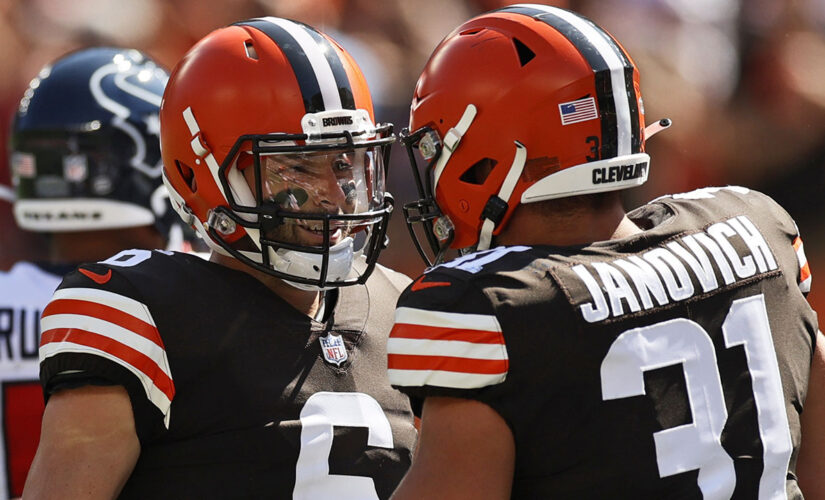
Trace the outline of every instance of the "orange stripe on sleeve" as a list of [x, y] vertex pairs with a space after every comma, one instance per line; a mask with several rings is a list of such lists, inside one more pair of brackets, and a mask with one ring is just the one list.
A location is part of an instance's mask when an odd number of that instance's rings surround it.
[[115, 324], [133, 332], [151, 341], [160, 347], [165, 347], [155, 326], [118, 309], [108, 306], [89, 301], [73, 299], [59, 299], [51, 301], [42, 313], [43, 317], [59, 314], [69, 314], [87, 316]]
[[109, 337], [92, 332], [73, 328], [60, 328], [44, 331], [42, 335], [41, 346], [54, 342], [66, 342], [93, 348], [104, 352], [138, 369], [152, 381], [156, 387], [166, 395], [169, 400], [173, 399], [175, 392], [174, 385], [172, 381], [154, 360], [144, 354]]
[[509, 363], [507, 359], [497, 360], [471, 359], [467, 358], [443, 356], [426, 356], [410, 355], [388, 354], [388, 368], [406, 370], [434, 370], [467, 373], [488, 374], [499, 374], [508, 372]]
[[390, 332], [390, 337], [398, 338], [438, 340], [461, 341], [485, 344], [504, 344], [501, 332], [479, 330], [448, 328], [419, 325], [400, 323], [396, 323]]

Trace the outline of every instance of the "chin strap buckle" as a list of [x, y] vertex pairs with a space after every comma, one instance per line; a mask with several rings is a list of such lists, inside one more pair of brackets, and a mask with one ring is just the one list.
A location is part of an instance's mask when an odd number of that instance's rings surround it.
[[487, 219], [492, 221], [496, 226], [500, 223], [508, 209], [508, 203], [496, 195], [491, 195], [482, 212], [480, 217], [482, 220]]
[[508, 202], [523, 171], [526, 160], [526, 147], [518, 141], [513, 141], [516, 147], [516, 151], [513, 162], [505, 178], [499, 191], [498, 196], [492, 195], [485, 206], [481, 216], [484, 221], [480, 230], [477, 247], [478, 250], [484, 250], [489, 249], [492, 242], [492, 234], [495, 228], [501, 221], [509, 208]]

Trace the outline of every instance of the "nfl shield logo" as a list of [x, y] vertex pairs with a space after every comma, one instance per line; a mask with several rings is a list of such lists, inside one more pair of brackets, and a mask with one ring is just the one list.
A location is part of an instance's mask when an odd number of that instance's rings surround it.
[[88, 167], [86, 155], [67, 155], [63, 157], [63, 164], [64, 178], [70, 182], [82, 182], [86, 180], [88, 173]]
[[334, 335], [330, 333], [324, 337], [320, 337], [321, 349], [323, 356], [327, 362], [335, 364], [339, 366], [347, 360], [348, 356], [342, 337], [339, 335]]

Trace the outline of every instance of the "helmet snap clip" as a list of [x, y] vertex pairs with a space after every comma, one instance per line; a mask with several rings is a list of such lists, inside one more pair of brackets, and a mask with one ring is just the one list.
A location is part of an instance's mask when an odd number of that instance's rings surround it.
[[208, 217], [207, 224], [221, 234], [225, 236], [234, 233], [237, 226], [235, 221], [230, 218], [227, 214], [214, 210], [210, 210]]
[[430, 160], [435, 157], [440, 146], [440, 143], [437, 132], [432, 130], [428, 130], [421, 139], [418, 144], [419, 151], [425, 160]]

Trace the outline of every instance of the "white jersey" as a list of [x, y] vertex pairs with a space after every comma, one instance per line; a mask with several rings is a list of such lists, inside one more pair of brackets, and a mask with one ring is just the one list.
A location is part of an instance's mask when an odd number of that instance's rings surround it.
[[0, 271], [0, 384], [0, 416], [3, 426], [0, 435], [0, 500], [21, 496], [24, 482], [39, 439], [40, 426], [44, 404], [39, 379], [38, 349], [40, 338], [39, 317], [63, 277], [59, 275], [50, 273], [29, 262], [18, 262], [7, 272]]

